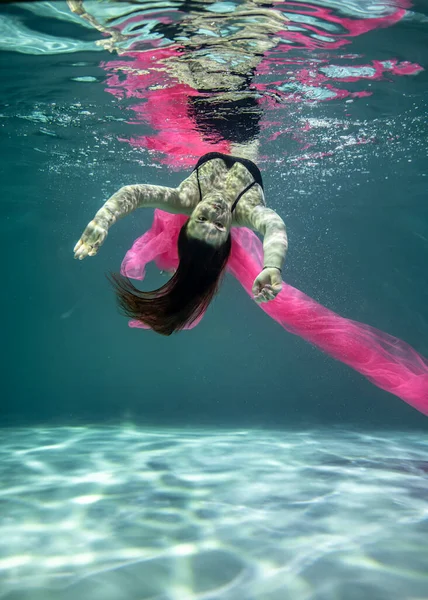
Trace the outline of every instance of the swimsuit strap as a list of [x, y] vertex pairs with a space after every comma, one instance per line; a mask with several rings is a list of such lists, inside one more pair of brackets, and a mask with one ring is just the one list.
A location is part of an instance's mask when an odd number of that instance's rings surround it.
[[254, 186], [257, 182], [254, 180], [253, 182], [248, 185], [245, 189], [241, 191], [239, 195], [237, 197], [232, 206], [231, 211], [233, 213], [240, 199], [250, 188]]
[[232, 205], [231, 212], [234, 211], [239, 200], [251, 187], [257, 183], [263, 190], [263, 183], [261, 173], [258, 167], [251, 160], [233, 156], [224, 154], [219, 152], [211, 152], [200, 157], [195, 167], [197, 179], [200, 201], [202, 200], [202, 195], [199, 177], [199, 167], [205, 163], [216, 158], [221, 158], [229, 169], [237, 162], [241, 163], [250, 172], [254, 179], [255, 180], [242, 191], [240, 193]]
[[202, 195], [200, 182], [199, 177], [199, 165], [198, 165], [195, 167], [196, 171], [197, 181], [199, 192], [199, 198], [200, 196], [199, 202], [203, 201], [202, 200]]

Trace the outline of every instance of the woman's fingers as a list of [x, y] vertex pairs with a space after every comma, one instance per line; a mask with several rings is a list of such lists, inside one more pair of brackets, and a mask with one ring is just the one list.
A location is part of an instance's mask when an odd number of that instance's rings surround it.
[[261, 303], [270, 301], [270, 300], [274, 299], [275, 295], [275, 294], [272, 290], [271, 286], [264, 286], [260, 291], [260, 292], [254, 295], [255, 300], [257, 303]]
[[74, 254], [74, 258], [77, 259], [81, 260], [85, 258], [86, 256], [91, 255], [92, 248], [93, 247], [88, 244], [79, 239], [79, 241], [76, 245]]
[[270, 301], [274, 299], [281, 290], [282, 286], [278, 285], [272, 286], [268, 284], [264, 286], [259, 290], [254, 293], [254, 298], [257, 303], [261, 303]]
[[91, 221], [86, 228], [80, 239], [74, 247], [74, 258], [81, 260], [88, 256], [95, 256], [97, 253], [99, 248], [107, 235], [107, 231], [96, 223], [96, 221]]

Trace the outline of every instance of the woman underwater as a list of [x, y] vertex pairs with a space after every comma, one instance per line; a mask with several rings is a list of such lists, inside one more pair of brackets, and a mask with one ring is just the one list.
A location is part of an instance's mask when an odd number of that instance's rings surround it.
[[282, 288], [281, 271], [288, 245], [285, 224], [277, 213], [265, 206], [262, 178], [258, 167], [250, 160], [212, 152], [201, 157], [191, 175], [176, 189], [158, 186], [144, 185], [125, 186], [110, 198], [98, 212], [86, 228], [75, 248], [75, 258], [81, 259], [95, 255], [107, 235], [109, 227], [119, 218], [140, 207], [154, 207], [173, 213], [179, 213], [191, 216], [181, 228], [178, 240], [179, 265], [177, 270], [169, 282], [154, 292], [140, 292], [129, 281], [114, 275], [112, 279], [122, 308], [126, 315], [143, 323], [159, 333], [166, 335], [190, 325], [204, 313], [216, 290], [227, 263], [231, 249], [231, 226], [246, 226], [264, 235], [263, 247], [265, 264], [255, 280], [252, 289], [256, 301], [261, 302], [272, 300]]
[[[405, 342], [367, 325], [341, 317], [281, 280], [281, 271], [288, 244], [284, 222], [277, 213], [265, 206], [262, 178], [258, 167], [250, 160], [217, 153], [210, 153], [201, 157], [192, 173], [177, 189], [148, 185], [124, 186], [108, 200], [85, 229], [74, 249], [76, 259], [94, 256], [105, 239], [112, 223], [139, 207], [156, 207], [154, 221], [150, 230], [136, 240], [123, 261], [121, 272], [125, 277], [113, 274], [112, 279], [122, 311], [132, 319], [130, 326], [148, 328], [165, 335], [194, 326], [199, 322], [215, 293], [226, 267], [268, 315], [288, 331], [303, 338], [361, 373], [377, 386], [398, 396], [423, 413], [428, 415], [428, 362]], [[143, 279], [146, 264], [154, 259], [159, 268], [176, 272], [160, 289], [148, 292], [139, 291], [128, 278]], [[263, 245], [251, 229], [264, 236]]]

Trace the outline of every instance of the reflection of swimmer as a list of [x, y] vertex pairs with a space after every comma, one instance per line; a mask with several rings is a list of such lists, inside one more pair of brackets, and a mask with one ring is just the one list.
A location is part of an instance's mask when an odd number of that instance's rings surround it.
[[161, 334], [168, 335], [191, 324], [202, 315], [214, 295], [228, 260], [231, 249], [231, 226], [243, 226], [256, 230], [264, 236], [264, 266], [254, 281], [252, 291], [257, 302], [265, 302], [274, 299], [282, 287], [281, 270], [287, 248], [287, 237], [284, 223], [277, 213], [265, 206], [262, 180], [260, 172], [256, 165], [248, 160], [212, 152], [202, 157], [192, 173], [177, 189], [148, 185], [135, 185], [123, 187], [106, 202], [86, 228], [75, 248], [75, 258], [81, 259], [95, 255], [107, 235], [108, 229], [119, 218], [140, 207], [154, 207], [176, 214], [184, 214], [190, 217], [181, 228], [178, 243], [179, 265], [173, 277], [160, 289], [149, 292], [139, 292], [129, 280], [113, 275], [113, 283], [125, 314], [143, 323]]
[[[170, 79], [160, 94], [158, 85], [148, 90], [146, 103], [140, 117], [161, 132], [156, 137], [162, 137], [160, 146], [167, 147], [167, 138], [173, 136], [173, 142], [166, 152], [174, 155], [174, 147], [182, 154], [190, 151], [198, 156], [213, 149], [257, 161], [259, 124], [263, 111], [259, 101], [260, 95], [251, 85], [257, 68], [267, 51], [272, 50], [281, 40], [280, 34], [287, 28], [288, 19], [281, 11], [261, 6], [259, 0], [250, 0], [242, 6], [236, 6], [233, 11], [223, 8], [224, 12], [210, 11], [209, 6], [216, 4], [215, 0], [206, 0], [204, 4], [184, 1], [176, 9], [177, 21], [160, 20], [150, 30], [150, 36], [160, 36], [163, 41], [171, 40], [158, 48], [152, 47], [147, 51], [148, 42], [135, 35], [151, 19], [138, 6], [133, 10], [127, 5], [126, 10], [118, 2], [108, 20], [93, 4], [89, 14], [82, 0], [68, 0], [70, 9], [108, 37], [96, 43], [121, 55], [129, 53], [133, 60], [124, 64], [111, 62], [109, 67], [121, 75], [119, 84], [126, 88], [128, 82], [131, 97], [151, 72], [161, 71]], [[113, 16], [114, 11], [119, 13], [115, 22]], [[199, 140], [193, 137], [196, 130]]]

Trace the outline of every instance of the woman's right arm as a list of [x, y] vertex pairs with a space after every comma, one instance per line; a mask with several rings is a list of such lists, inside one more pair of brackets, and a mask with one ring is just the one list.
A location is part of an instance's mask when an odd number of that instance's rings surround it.
[[197, 187], [192, 173], [178, 188], [172, 188], [145, 184], [124, 186], [109, 198], [86, 227], [81, 237], [74, 248], [74, 258], [81, 260], [88, 256], [94, 256], [106, 238], [109, 228], [119, 219], [129, 214], [137, 208], [147, 207], [158, 208], [174, 213], [188, 213], [197, 200]]

